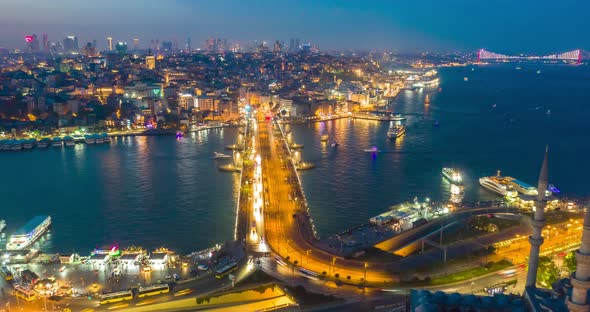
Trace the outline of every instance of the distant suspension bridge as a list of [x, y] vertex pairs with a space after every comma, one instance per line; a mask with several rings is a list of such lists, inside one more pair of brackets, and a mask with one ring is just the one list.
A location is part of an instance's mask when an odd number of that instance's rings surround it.
[[521, 56], [506, 55], [488, 51], [483, 49], [479, 49], [477, 53], [477, 62], [486, 61], [520, 61], [527, 60], [525, 61], [542, 60], [549, 60], [571, 62], [578, 64], [581, 63], [583, 51], [579, 49], [558, 54], [553, 54], [541, 56], [535, 56], [519, 55]]

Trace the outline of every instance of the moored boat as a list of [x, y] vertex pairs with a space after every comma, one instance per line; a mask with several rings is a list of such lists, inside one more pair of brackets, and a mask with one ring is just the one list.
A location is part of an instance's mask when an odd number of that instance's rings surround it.
[[6, 245], [6, 250], [21, 250], [27, 248], [33, 244], [37, 239], [47, 231], [51, 224], [51, 216], [36, 216], [27, 223], [13, 234]]
[[104, 141], [103, 137], [99, 134], [93, 134], [93, 138], [94, 138], [96, 144], [100, 144], [104, 143]]
[[95, 144], [95, 139], [93, 135], [91, 134], [87, 134], [83, 137], [85, 138], [85, 143], [88, 144]]
[[32, 149], [35, 145], [37, 142], [38, 141], [34, 138], [32, 138], [25, 140], [25, 142], [23, 144], [23, 148], [26, 149]]
[[393, 126], [388, 129], [387, 136], [390, 139], [395, 139], [405, 134], [405, 127], [401, 125], [396, 125], [394, 126]]
[[63, 139], [60, 137], [56, 137], [52, 139], [51, 146], [54, 147], [62, 147], [63, 145]]
[[103, 143], [111, 143], [111, 140], [109, 135], [105, 132], [104, 132], [99, 135], [101, 135], [103, 139]]
[[451, 168], [443, 168], [442, 171], [443, 177], [444, 177], [452, 184], [458, 185], [462, 185], [463, 183], [462, 177], [460, 173], [457, 169]]
[[37, 147], [40, 148], [47, 148], [51, 143], [51, 139], [49, 138], [43, 138], [37, 143]]
[[70, 147], [75, 145], [75, 141], [73, 137], [69, 136], [65, 136], [63, 139], [64, 143], [65, 146]]
[[24, 140], [20, 139], [16, 139], [18, 140], [12, 140], [12, 141], [11, 145], [10, 150], [21, 150], [23, 147]]

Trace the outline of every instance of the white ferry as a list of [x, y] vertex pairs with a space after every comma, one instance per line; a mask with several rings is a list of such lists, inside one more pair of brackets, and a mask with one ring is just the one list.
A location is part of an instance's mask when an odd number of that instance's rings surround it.
[[391, 127], [388, 129], [387, 136], [390, 139], [395, 139], [401, 136], [405, 133], [405, 127], [400, 125], [396, 125], [396, 126]]
[[510, 197], [517, 197], [517, 191], [513, 190], [510, 184], [512, 178], [508, 177], [502, 177], [499, 170], [496, 176], [487, 177], [483, 177], [479, 179], [480, 185], [483, 187], [500, 195]]
[[232, 156], [217, 152], [214, 152], [213, 160], [214, 159], [222, 159], [231, 158]]
[[51, 224], [51, 216], [36, 216], [27, 223], [17, 231], [11, 235], [6, 247], [7, 250], [20, 250], [25, 249], [29, 247], [47, 231]]
[[462, 185], [463, 183], [462, 177], [459, 171], [453, 168], [443, 168], [442, 171], [443, 177], [444, 177], [452, 184], [458, 185]]
[[514, 180], [511, 180], [510, 184], [514, 189], [523, 194], [528, 195], [538, 195], [538, 189], [528, 184], [517, 179], [512, 179]]

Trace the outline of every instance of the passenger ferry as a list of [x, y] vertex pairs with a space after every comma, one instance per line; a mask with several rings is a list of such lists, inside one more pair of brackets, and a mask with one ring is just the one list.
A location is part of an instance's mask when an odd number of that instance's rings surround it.
[[392, 140], [397, 138], [405, 134], [405, 127], [401, 125], [397, 125], [389, 128], [387, 132], [387, 137]]
[[27, 223], [17, 231], [11, 235], [6, 247], [7, 250], [21, 250], [27, 248], [31, 245], [42, 235], [47, 231], [51, 224], [51, 216], [36, 216]]
[[88, 144], [95, 144], [95, 139], [93, 135], [91, 134], [87, 134], [83, 137], [85, 138], [85, 143]]
[[231, 158], [232, 156], [217, 152], [214, 152], [213, 160], [214, 159], [222, 159]]
[[61, 137], [56, 137], [52, 139], [51, 146], [54, 147], [62, 147], [63, 145], [63, 141]]
[[484, 177], [480, 178], [479, 181], [481, 186], [500, 195], [510, 197], [517, 197], [517, 192], [511, 188], [510, 182], [514, 179], [508, 177], [502, 177], [499, 170], [496, 176]]
[[104, 143], [111, 143], [111, 140], [109, 136], [106, 132], [104, 132], [100, 134], [102, 136], [103, 142]]
[[65, 136], [63, 140], [64, 140], [64, 145], [68, 147], [74, 146], [75, 145], [75, 141], [73, 137], [69, 136]]
[[40, 148], [47, 148], [50, 144], [51, 146], [51, 139], [49, 138], [43, 138], [38, 142], [37, 147]]
[[538, 190], [534, 187], [526, 183], [516, 179], [512, 179], [510, 183], [510, 184], [514, 189], [523, 194], [528, 195], [538, 195]]
[[451, 184], [460, 185], [464, 184], [463, 183], [462, 177], [459, 171], [453, 168], [443, 168], [442, 171], [443, 177], [447, 179]]
[[26, 149], [32, 149], [37, 141], [33, 138], [29, 139], [27, 139], [23, 144], [23, 148]]

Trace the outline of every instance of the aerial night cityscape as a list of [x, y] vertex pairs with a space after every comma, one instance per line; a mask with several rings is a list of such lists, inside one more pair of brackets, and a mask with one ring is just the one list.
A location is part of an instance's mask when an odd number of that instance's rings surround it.
[[53, 312], [132, 311], [590, 311], [590, 113], [590, 40], [584, 31], [590, 28], [590, 2], [427, 0], [417, 1], [273, 0], [168, 0], [75, 1], [3, 0], [0, 4], [0, 162], [2, 166], [0, 224], [0, 311], [49, 311]]

